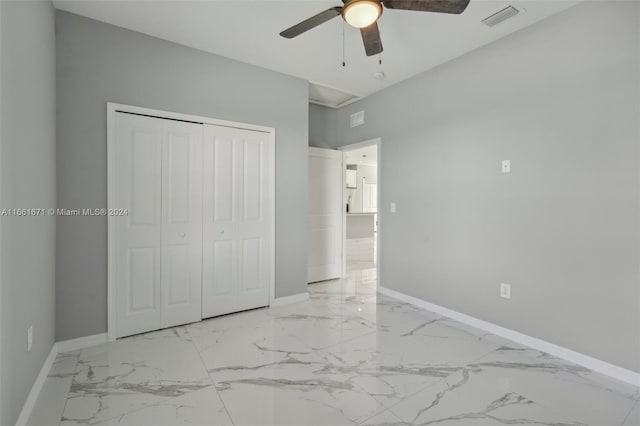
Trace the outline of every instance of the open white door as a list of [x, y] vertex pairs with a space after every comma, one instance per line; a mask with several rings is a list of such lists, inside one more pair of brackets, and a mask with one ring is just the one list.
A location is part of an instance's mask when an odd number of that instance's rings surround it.
[[341, 277], [342, 265], [342, 182], [342, 152], [333, 150], [316, 148], [309, 148], [308, 177], [308, 239], [309, 243], [308, 256], [308, 282], [314, 282], [337, 278]]

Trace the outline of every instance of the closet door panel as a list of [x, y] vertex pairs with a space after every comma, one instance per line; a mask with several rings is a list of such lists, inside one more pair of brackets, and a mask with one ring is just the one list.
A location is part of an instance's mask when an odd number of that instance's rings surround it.
[[204, 206], [204, 247], [205, 253], [203, 267], [203, 316], [208, 317], [269, 305], [270, 219], [270, 202], [268, 193], [270, 182], [270, 151], [268, 135], [265, 133], [221, 126], [205, 125]]
[[126, 289], [127, 304], [126, 308], [129, 315], [134, 314], [153, 312], [156, 308], [156, 296], [157, 292], [154, 284], [156, 281], [157, 259], [157, 250], [153, 247], [137, 247], [127, 249], [127, 263], [125, 267], [128, 273], [126, 281]]
[[162, 147], [163, 151], [162, 170], [163, 195], [162, 218], [162, 328], [201, 320], [202, 250], [202, 125], [175, 121], [163, 120], [163, 136]]
[[263, 147], [259, 140], [244, 139], [242, 146], [242, 181], [243, 185], [242, 190], [242, 220], [244, 223], [257, 222], [261, 222], [263, 210], [262, 207], [264, 195], [263, 192], [264, 187], [263, 182], [263, 170], [264, 162]]
[[263, 281], [261, 275], [263, 263], [262, 260], [262, 240], [259, 238], [252, 238], [242, 240], [242, 253], [241, 257], [242, 261], [242, 268], [241, 272], [242, 276], [242, 291], [245, 293], [253, 291], [260, 290]]
[[179, 244], [174, 244], [166, 247], [167, 276], [163, 278], [169, 283], [165, 297], [165, 302], [168, 307], [179, 307], [187, 305], [193, 302], [193, 292], [191, 285], [181, 285], [181, 283], [192, 283], [192, 263], [189, 259], [193, 252], [188, 244], [181, 245]]
[[240, 189], [239, 208], [238, 238], [240, 243], [239, 262], [240, 280], [238, 288], [238, 309], [242, 310], [269, 305], [269, 247], [270, 229], [269, 200], [267, 194], [269, 187], [270, 174], [268, 156], [268, 138], [266, 133], [244, 130], [237, 130], [236, 146], [239, 168], [237, 177]]
[[229, 297], [230, 301], [235, 297], [236, 291], [235, 287], [236, 283], [235, 272], [237, 263], [235, 254], [237, 249], [234, 241], [230, 240], [219, 240], [213, 242], [213, 248], [212, 252], [213, 256], [211, 262], [213, 266], [212, 271], [211, 283], [213, 296], [217, 298], [224, 298]]
[[202, 306], [204, 318], [221, 315], [237, 311], [238, 262], [237, 225], [237, 170], [235, 144], [235, 137], [232, 129], [216, 126], [204, 125], [204, 139], [203, 226], [203, 301]]
[[158, 119], [121, 113], [115, 113], [115, 134], [113, 140], [112, 176], [115, 187], [114, 196], [111, 207], [129, 210], [128, 216], [114, 217], [115, 268], [114, 272], [116, 289], [116, 336], [119, 337], [143, 332], [159, 328], [161, 323], [160, 293], [161, 261], [161, 160], [162, 121]]
[[208, 170], [211, 185], [210, 190], [210, 195], [213, 206], [212, 213], [213, 211], [212, 223], [221, 229], [235, 222], [234, 218], [236, 213], [235, 205], [236, 201], [234, 179], [235, 181], [235, 171], [234, 142], [231, 135], [219, 135], [215, 136], [210, 134], [211, 139], [208, 148], [211, 151], [207, 157], [213, 167], [212, 169]]

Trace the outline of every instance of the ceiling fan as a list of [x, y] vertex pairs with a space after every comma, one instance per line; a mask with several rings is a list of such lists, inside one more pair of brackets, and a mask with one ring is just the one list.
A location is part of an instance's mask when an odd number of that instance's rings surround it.
[[466, 8], [470, 0], [343, 0], [344, 6], [332, 7], [281, 32], [281, 36], [287, 38], [293, 38], [341, 14], [343, 18], [349, 25], [360, 29], [367, 57], [381, 53], [383, 49], [377, 22], [382, 14], [383, 7], [391, 9], [456, 14], [462, 13]]

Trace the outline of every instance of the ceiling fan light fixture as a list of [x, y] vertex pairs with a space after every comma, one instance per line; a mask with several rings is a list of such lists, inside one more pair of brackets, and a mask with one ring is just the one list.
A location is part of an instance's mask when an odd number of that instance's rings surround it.
[[350, 25], [356, 28], [365, 28], [376, 22], [382, 13], [382, 6], [379, 1], [371, 0], [354, 0], [346, 4], [342, 11], [343, 19]]

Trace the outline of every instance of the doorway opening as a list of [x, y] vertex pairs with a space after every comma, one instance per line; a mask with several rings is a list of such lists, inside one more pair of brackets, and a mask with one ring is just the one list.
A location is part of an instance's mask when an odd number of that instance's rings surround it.
[[357, 143], [339, 148], [343, 153], [344, 180], [343, 189], [343, 276], [360, 276], [378, 280], [379, 275], [379, 255], [380, 233], [379, 221], [380, 179], [380, 138]]

